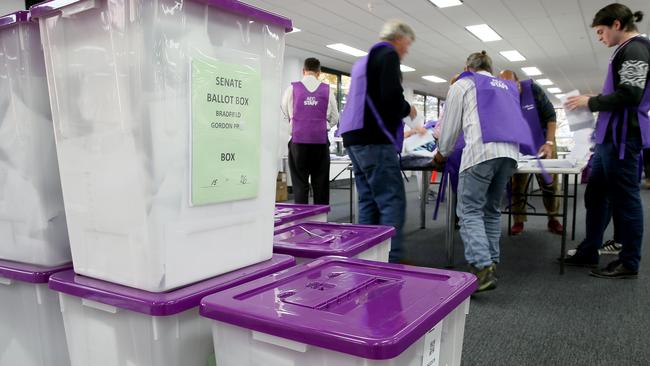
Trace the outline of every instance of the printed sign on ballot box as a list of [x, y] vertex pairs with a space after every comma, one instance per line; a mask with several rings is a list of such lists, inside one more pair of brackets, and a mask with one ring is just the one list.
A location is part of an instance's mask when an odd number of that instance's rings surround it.
[[248, 61], [257, 61], [250, 64], [233, 63], [222, 60], [199, 58], [193, 59], [191, 65], [191, 112], [192, 116], [191, 137], [191, 204], [195, 206], [254, 198], [258, 193], [260, 163], [261, 93], [261, 73], [256, 57], [247, 57]]

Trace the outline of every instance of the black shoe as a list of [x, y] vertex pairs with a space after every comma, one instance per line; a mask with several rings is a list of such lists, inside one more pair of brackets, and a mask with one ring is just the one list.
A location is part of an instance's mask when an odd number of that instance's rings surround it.
[[[565, 265], [577, 267], [596, 268], [598, 267], [598, 261], [588, 261], [583, 258], [583, 257], [575, 255], [571, 255], [573, 256], [569, 256], [565, 257], [564, 262]], [[561, 263], [561, 257], [556, 260]]]
[[624, 266], [619, 260], [617, 260], [610, 263], [604, 268], [592, 270], [589, 275], [600, 278], [617, 279], [638, 278], [638, 271], [633, 271], [626, 268]]

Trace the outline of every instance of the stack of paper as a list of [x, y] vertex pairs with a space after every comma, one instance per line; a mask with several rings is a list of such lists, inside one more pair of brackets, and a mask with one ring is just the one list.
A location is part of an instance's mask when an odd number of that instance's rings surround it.
[[555, 169], [562, 168], [574, 168], [576, 165], [576, 160], [572, 159], [542, 159], [538, 160], [521, 160], [518, 162], [519, 168], [529, 167], [534, 168], [540, 168], [540, 163], [546, 169], [557, 168]]
[[[569, 124], [570, 128], [573, 132], [584, 129], [593, 128], [595, 121], [593, 114], [588, 108], [577, 108], [579, 109], [571, 110], [565, 109], [565, 114]], [[560, 99], [563, 105], [564, 105], [569, 97], [581, 95], [578, 90], [574, 90], [567, 93]]]

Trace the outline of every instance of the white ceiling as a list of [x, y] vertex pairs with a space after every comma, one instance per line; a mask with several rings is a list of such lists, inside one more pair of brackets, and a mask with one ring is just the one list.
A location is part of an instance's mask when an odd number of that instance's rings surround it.
[[[550, 78], [564, 92], [576, 89], [588, 93], [598, 93], [602, 85], [609, 56], [612, 50], [597, 42], [594, 33], [589, 26], [597, 10], [612, 2], [611, 0], [465, 0], [461, 6], [439, 9], [426, 0], [244, 0], [248, 3], [289, 17], [303, 31], [287, 35], [287, 55], [302, 57], [318, 57], [324, 66], [348, 72], [356, 58], [328, 49], [325, 45], [340, 42], [366, 51], [377, 39], [377, 35], [385, 20], [395, 18], [402, 19], [412, 26], [416, 33], [416, 40], [403, 63], [417, 70], [403, 75], [405, 82], [414, 89], [440, 96], [446, 95], [448, 84], [435, 84], [422, 80], [420, 76], [432, 74], [448, 79], [463, 68], [465, 59], [470, 53], [485, 50], [490, 54], [495, 64], [495, 72], [507, 68], [512, 69], [525, 78], [520, 68], [526, 66], [537, 66], [545, 75], [534, 78]], [[485, 43], [472, 36], [464, 26], [486, 23], [502, 36], [503, 40]], [[629, 0], [624, 2], [632, 11], [643, 10], [647, 18], [637, 25], [642, 33], [650, 33], [650, 0]], [[528, 60], [520, 62], [509, 62], [497, 52], [512, 49], [520, 51]], [[559, 100], [551, 98], [557, 105]]]

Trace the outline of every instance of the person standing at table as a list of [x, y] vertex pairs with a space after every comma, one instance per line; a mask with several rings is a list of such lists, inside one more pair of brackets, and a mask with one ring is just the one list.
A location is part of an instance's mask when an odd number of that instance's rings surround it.
[[[554, 107], [542, 89], [531, 80], [520, 81], [516, 73], [511, 70], [504, 70], [498, 75], [501, 79], [514, 81], [518, 84], [520, 91], [520, 103], [523, 115], [531, 128], [536, 144], [539, 148], [538, 155], [542, 158], [557, 159], [557, 152], [555, 144], [556, 116]], [[561, 235], [565, 229], [557, 219], [560, 204], [558, 178], [557, 174], [551, 175], [552, 181], [547, 183], [541, 174], [536, 174], [535, 176], [542, 191], [544, 205], [548, 214], [548, 220], [547, 227], [550, 232]], [[523, 232], [526, 219], [526, 201], [524, 197], [530, 174], [514, 174], [512, 181], [512, 194], [514, 198], [512, 209], [514, 213], [514, 223], [511, 230], [512, 235], [517, 235]]]
[[336, 100], [328, 84], [318, 81], [321, 70], [320, 61], [315, 58], [307, 58], [304, 63], [302, 81], [292, 82], [283, 96], [281, 108], [285, 116], [291, 123], [291, 139], [288, 145], [289, 154], [288, 158], [295, 203], [304, 204], [309, 203], [309, 197], [310, 179], [313, 192], [313, 204], [329, 204], [329, 178], [330, 162], [328, 132], [329, 128], [338, 124], [339, 116]]
[[392, 238], [389, 258], [390, 262], [402, 262], [406, 258], [402, 244], [403, 237], [402, 230], [405, 219], [406, 201], [405, 190], [398, 155], [402, 149], [404, 133], [404, 124], [402, 119], [408, 116], [415, 118], [417, 111], [404, 99], [400, 63], [406, 55], [415, 39], [415, 34], [410, 26], [398, 20], [391, 20], [384, 25], [380, 34], [381, 42], [372, 46], [367, 56], [356, 62], [352, 68], [350, 89], [345, 110], [343, 111], [338, 133], [342, 135], [344, 144], [352, 161], [359, 206], [359, 223], [390, 225], [396, 229], [396, 235]]
[[[532, 137], [519, 105], [519, 94], [516, 83], [495, 78], [492, 74], [492, 59], [483, 51], [469, 55], [466, 64], [466, 70], [450, 88], [447, 96], [438, 145], [439, 149], [434, 159], [439, 166], [454, 152], [457, 139], [462, 131], [464, 135], [465, 146], [462, 152], [457, 196], [458, 200], [457, 211], [460, 221], [460, 232], [465, 248], [465, 257], [470, 266], [470, 271], [476, 275], [479, 281], [478, 291], [491, 290], [497, 286], [496, 267], [500, 260], [499, 242], [501, 230], [500, 223], [501, 218], [500, 205], [507, 184], [516, 170], [519, 151], [524, 146], [528, 151], [533, 148]], [[489, 103], [481, 102], [479, 95], [490, 96]]]
[[638, 177], [639, 155], [643, 147], [650, 148], [650, 119], [648, 115], [650, 108], [650, 91], [648, 87], [650, 56], [650, 40], [640, 35], [634, 23], [642, 20], [644, 14], [638, 11], [634, 13], [625, 5], [614, 3], [599, 10], [594, 17], [592, 25], [600, 42], [616, 49], [610, 59], [608, 72], [602, 92], [597, 96], [577, 96], [568, 98], [565, 107], [570, 110], [586, 108], [593, 112], [599, 112], [594, 138], [596, 144], [593, 157], [591, 174], [585, 194], [586, 220], [586, 237], [578, 247], [574, 255], [566, 259], [565, 264], [578, 266], [595, 267], [599, 264], [599, 249], [603, 240], [604, 231], [608, 221], [608, 203], [611, 208], [618, 241], [623, 245], [617, 259], [603, 268], [592, 270], [590, 274], [602, 278], [637, 278], [640, 263], [644, 224]]

